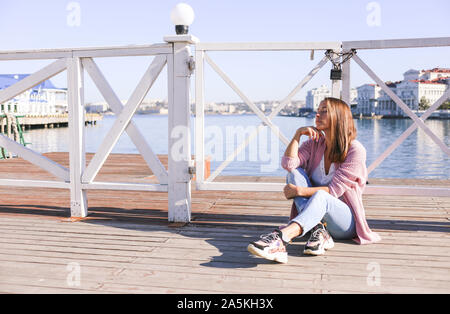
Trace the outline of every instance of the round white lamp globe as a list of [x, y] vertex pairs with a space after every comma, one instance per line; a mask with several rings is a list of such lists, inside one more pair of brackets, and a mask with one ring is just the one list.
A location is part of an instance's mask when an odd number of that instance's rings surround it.
[[170, 16], [172, 22], [175, 26], [176, 31], [177, 35], [187, 34], [188, 32], [189, 25], [193, 23], [195, 15], [193, 10], [192, 7], [185, 3], [178, 3], [172, 10]]

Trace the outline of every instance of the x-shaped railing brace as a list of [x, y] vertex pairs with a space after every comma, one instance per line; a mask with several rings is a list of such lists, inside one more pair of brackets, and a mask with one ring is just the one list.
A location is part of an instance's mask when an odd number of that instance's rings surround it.
[[356, 55], [354, 55], [353, 60], [373, 79], [394, 102], [412, 119], [415, 123], [408, 128], [399, 138], [368, 167], [368, 173], [372, 171], [388, 156], [418, 127], [422, 128], [427, 135], [450, 157], [450, 150], [441, 139], [440, 139], [426, 126], [424, 122], [431, 114], [438, 107], [450, 96], [450, 89], [447, 90], [442, 97], [441, 97], [419, 118], [376, 74]]
[[269, 126], [272, 131], [276, 135], [288, 146], [289, 141], [271, 121], [292, 99], [314, 76], [328, 61], [326, 56], [321, 60], [285, 98], [267, 117], [233, 82], [209, 57], [205, 52], [205, 59], [210, 65], [219, 75], [241, 98], [255, 113], [262, 121], [258, 126], [236, 149], [232, 154], [228, 155], [226, 159], [205, 181], [207, 182], [211, 182], [220, 174], [222, 170], [232, 162], [235, 158], [265, 126]]

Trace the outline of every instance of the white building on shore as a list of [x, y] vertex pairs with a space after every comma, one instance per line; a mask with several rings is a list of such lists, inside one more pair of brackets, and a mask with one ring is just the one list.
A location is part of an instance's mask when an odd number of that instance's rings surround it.
[[376, 112], [378, 105], [378, 98], [380, 97], [380, 93], [381, 89], [378, 85], [374, 84], [364, 84], [364, 85], [357, 87], [357, 96], [356, 100], [357, 104], [356, 111], [357, 114], [361, 114], [367, 116], [372, 115]]
[[[418, 110], [422, 109], [426, 106], [432, 104], [441, 97], [450, 85], [450, 69], [442, 68], [436, 68], [422, 71], [411, 69], [403, 74], [404, 77], [402, 81], [392, 82], [386, 82], [387, 86], [412, 110]], [[365, 116], [377, 115], [390, 116], [406, 116], [406, 114], [378, 85], [370, 84], [365, 84], [358, 87], [357, 106], [354, 113], [361, 114]]]
[[317, 111], [317, 109], [320, 103], [323, 99], [327, 97], [331, 97], [331, 92], [329, 88], [325, 85], [321, 86], [308, 91], [306, 97], [306, 108], [312, 111]]
[[[402, 114], [403, 110], [399, 107], [397, 105], [383, 90], [381, 90], [380, 95], [378, 99], [378, 104], [377, 109], [374, 114], [386, 116], [402, 116]], [[392, 90], [396, 93], [396, 89], [397, 85], [401, 82], [387, 82], [386, 85]]]
[[86, 112], [89, 113], [103, 113], [109, 110], [109, 105], [105, 102], [93, 102], [95, 103], [90, 103], [85, 105]]
[[[67, 88], [56, 88], [50, 80], [46, 80], [40, 84], [28, 90], [8, 101], [0, 105], [0, 114], [11, 113], [18, 115], [41, 116], [65, 113], [68, 109], [67, 102]], [[8, 87], [30, 75], [28, 74], [0, 74], [0, 90]]]

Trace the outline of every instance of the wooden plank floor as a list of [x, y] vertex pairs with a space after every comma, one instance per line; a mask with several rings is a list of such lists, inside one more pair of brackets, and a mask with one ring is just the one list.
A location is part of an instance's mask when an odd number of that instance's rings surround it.
[[[276, 264], [250, 255], [246, 250], [248, 242], [286, 222], [291, 203], [278, 193], [257, 193], [210, 191], [193, 191], [193, 222], [185, 226], [167, 224], [167, 194], [146, 192], [88, 191], [90, 216], [80, 221], [69, 220], [69, 194], [68, 190], [0, 187], [0, 293], [285, 293], [450, 293], [450, 197], [402, 197], [366, 195], [364, 201], [369, 225], [383, 237], [380, 243], [364, 246], [354, 244], [350, 241], [337, 241], [334, 248], [321, 257], [303, 256], [302, 251], [306, 239], [295, 240], [288, 248], [289, 262], [285, 265]], [[139, 155], [112, 155], [99, 174], [99, 181], [154, 182], [154, 178]], [[48, 174], [20, 159], [0, 161], [0, 178], [52, 179]], [[404, 184], [450, 186], [449, 181], [371, 179], [369, 183]], [[68, 165], [67, 154], [52, 154], [46, 155], [64, 165]], [[266, 181], [271, 180], [280, 181], [284, 178], [251, 177], [246, 180]], [[219, 180], [235, 179], [220, 177]]]

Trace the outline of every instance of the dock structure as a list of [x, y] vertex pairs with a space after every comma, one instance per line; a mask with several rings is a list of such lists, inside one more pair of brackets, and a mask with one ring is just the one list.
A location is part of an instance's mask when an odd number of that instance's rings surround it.
[[[68, 127], [69, 118], [68, 114], [54, 114], [56, 115], [34, 116], [18, 116], [21, 127], [25, 130], [39, 128], [49, 128], [64, 127]], [[92, 114], [90, 113], [85, 115], [85, 124], [93, 125], [97, 124], [97, 122], [102, 120], [103, 116], [99, 114]], [[7, 127], [7, 120], [3, 121], [0, 121], [0, 126]]]
[[[48, 128], [63, 127], [67, 127], [69, 122], [69, 118], [68, 114], [53, 114], [55, 115], [35, 116], [24, 116], [20, 118], [20, 122], [24, 129], [39, 128]], [[103, 116], [98, 114], [89, 113], [85, 115], [85, 125], [89, 124], [93, 125], [97, 124], [98, 121], [102, 120]]]
[[[64, 189], [19, 188], [2, 186], [0, 190], [0, 293], [268, 293], [450, 293], [450, 197], [367, 195], [363, 198], [369, 226], [381, 235], [383, 241], [370, 245], [358, 245], [350, 241], [336, 241], [336, 245], [323, 256], [313, 257], [301, 254], [307, 238], [296, 239], [288, 248], [289, 260], [285, 266], [251, 256], [246, 249], [247, 244], [261, 235], [287, 222], [291, 203], [280, 192], [192, 191], [192, 218], [190, 223], [168, 223], [168, 195], [161, 192], [113, 191], [88, 190], [89, 214], [85, 219], [70, 218], [70, 192]], [[140, 155], [111, 154], [98, 176], [103, 181], [121, 180], [132, 183], [153, 183], [155, 178]], [[0, 178], [31, 178], [37, 180], [49, 177], [44, 171], [19, 158], [0, 161]], [[450, 180], [369, 179], [369, 184], [410, 185], [435, 185], [450, 188]], [[50, 153], [45, 156], [63, 165], [69, 165], [68, 153]], [[280, 177], [244, 177], [248, 182], [285, 181]], [[243, 178], [219, 176], [216, 180], [221, 181], [243, 180]], [[167, 167], [167, 158], [161, 157], [163, 164]]]

